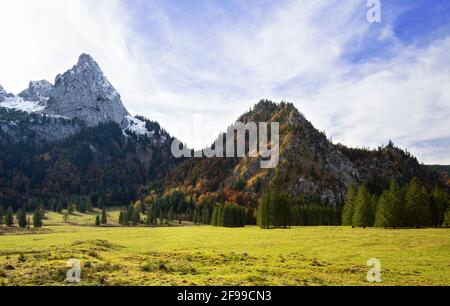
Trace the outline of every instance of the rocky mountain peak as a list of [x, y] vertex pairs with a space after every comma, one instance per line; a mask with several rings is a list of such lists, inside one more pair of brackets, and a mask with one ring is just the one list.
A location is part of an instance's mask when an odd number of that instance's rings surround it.
[[47, 101], [51, 95], [52, 94], [53, 86], [51, 83], [46, 80], [42, 80], [40, 81], [31, 81], [29, 84], [28, 88], [23, 91], [19, 94], [20, 97], [28, 101], [43, 102]]
[[53, 115], [58, 115], [70, 118], [77, 118], [83, 121], [89, 126], [94, 126], [100, 123], [112, 121], [118, 123], [123, 126], [127, 124], [126, 118], [129, 114], [123, 105], [119, 94], [105, 76], [96, 61], [89, 54], [82, 54], [79, 58], [77, 64], [71, 69], [63, 74], [56, 77], [55, 84], [47, 106], [44, 112]]
[[0, 85], [0, 102], [3, 101], [7, 94], [3, 87]]

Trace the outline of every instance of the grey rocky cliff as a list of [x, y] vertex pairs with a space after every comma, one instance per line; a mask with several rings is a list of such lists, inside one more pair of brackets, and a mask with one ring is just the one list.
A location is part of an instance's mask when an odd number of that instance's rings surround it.
[[56, 77], [54, 86], [46, 107], [43, 112], [44, 114], [60, 116], [66, 117], [71, 119], [76, 118], [82, 121], [88, 126], [95, 126], [101, 123], [113, 121], [125, 128], [128, 123], [127, 117], [129, 114], [123, 105], [119, 94], [114, 88], [104, 75], [99, 66], [92, 57], [86, 54], [82, 54], [79, 58], [78, 63], [70, 70], [63, 74]]
[[30, 101], [45, 103], [49, 99], [52, 94], [53, 90], [53, 85], [49, 82], [45, 80], [40, 80], [42, 81], [32, 81], [29, 83], [29, 87], [20, 93], [19, 96], [25, 100]]
[[0, 85], [0, 102], [4, 101], [6, 97], [12, 96], [6, 92], [4, 88]]

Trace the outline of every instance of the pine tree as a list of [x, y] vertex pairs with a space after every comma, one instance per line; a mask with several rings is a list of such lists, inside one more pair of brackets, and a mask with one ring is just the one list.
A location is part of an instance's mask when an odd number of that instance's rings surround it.
[[413, 178], [411, 182], [408, 185], [405, 198], [406, 210], [406, 225], [410, 227], [418, 227], [426, 226], [430, 224], [430, 208], [427, 193], [425, 187], [423, 187], [417, 178]]
[[257, 223], [261, 228], [266, 229], [270, 228], [270, 219], [269, 208], [270, 194], [270, 190], [269, 193], [266, 193], [262, 195], [259, 201], [259, 205], [257, 213]]
[[353, 225], [353, 219], [355, 207], [355, 201], [357, 193], [355, 187], [351, 184], [346, 194], [344, 202], [344, 206], [342, 214], [342, 225], [346, 226], [350, 226]]
[[32, 222], [30, 216], [27, 216], [27, 229], [29, 232], [31, 225]]
[[0, 205], [0, 225], [3, 225], [4, 221], [4, 217], [6, 212], [5, 211], [4, 207]]
[[6, 212], [4, 219], [4, 224], [10, 227], [13, 225], [14, 225], [14, 218], [13, 211], [12, 207], [9, 207]]
[[390, 182], [389, 189], [384, 191], [379, 200], [377, 209], [376, 213], [376, 217], [375, 226], [380, 227], [394, 227], [392, 228], [402, 227], [404, 224], [405, 207], [404, 206], [403, 192], [397, 183], [394, 180]]
[[137, 225], [141, 223], [140, 212], [140, 210], [139, 209], [135, 209], [134, 211], [133, 222], [134, 225]]
[[16, 214], [16, 219], [17, 217], [18, 224], [20, 228], [26, 228], [27, 226], [27, 217], [25, 211], [23, 209], [19, 209]]
[[213, 212], [211, 218], [211, 225], [214, 226], [218, 226], [218, 215], [220, 207], [220, 204], [216, 204], [214, 207]]
[[106, 208], [105, 207], [102, 209], [101, 218], [101, 224], [106, 225], [108, 223], [107, 216]]
[[42, 227], [43, 226], [42, 219], [42, 211], [40, 209], [36, 209], [33, 216], [33, 227], [37, 229]]
[[135, 211], [133, 203], [131, 202], [129, 206], [128, 207], [126, 214], [128, 223], [134, 223]]
[[450, 210], [446, 212], [445, 215], [443, 223], [443, 226], [449, 228], [450, 226]]
[[445, 214], [448, 208], [448, 196], [446, 192], [438, 187], [436, 187], [431, 195], [431, 213], [432, 219], [431, 221], [433, 226], [439, 227], [442, 226], [443, 222], [444, 222]]
[[374, 225], [375, 221], [375, 207], [374, 198], [369, 192], [366, 186], [362, 185], [359, 189], [356, 197], [355, 204], [355, 208], [353, 220], [353, 225], [356, 227], [370, 227]]
[[100, 226], [101, 224], [100, 216], [98, 215], [97, 215], [95, 220], [95, 224], [96, 226]]
[[56, 207], [56, 212], [60, 214], [61, 214], [63, 209], [61, 201], [58, 201]]
[[122, 211], [120, 211], [118, 219], [118, 223], [122, 225], [124, 224], [124, 212]]

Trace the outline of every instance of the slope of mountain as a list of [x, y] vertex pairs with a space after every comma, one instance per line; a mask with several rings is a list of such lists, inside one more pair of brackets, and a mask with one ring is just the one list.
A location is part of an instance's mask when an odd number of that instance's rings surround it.
[[350, 184], [356, 184], [367, 183], [373, 192], [379, 192], [386, 187], [390, 179], [395, 179], [403, 183], [416, 176], [425, 182], [433, 183], [440, 183], [439, 178], [425, 167], [419, 164], [416, 159], [408, 153], [396, 148], [391, 144], [376, 151], [353, 149], [331, 143], [324, 134], [316, 130], [313, 126], [292, 104], [283, 102], [279, 104], [268, 101], [260, 101], [252, 110], [239, 118], [237, 122], [280, 122], [280, 165], [275, 169], [261, 169], [257, 158], [232, 159], [215, 158], [211, 159], [188, 159], [171, 171], [166, 178], [166, 192], [178, 190], [188, 194], [197, 195], [208, 193], [217, 193], [224, 187], [232, 189], [236, 182], [242, 180], [246, 182], [243, 191], [247, 193], [249, 198], [254, 198], [271, 186], [276, 186], [295, 196], [300, 196], [314, 202], [336, 206], [342, 203], [344, 195]]
[[0, 144], [2, 148], [0, 152], [0, 205], [18, 207], [30, 202], [34, 205], [39, 202], [49, 205], [57, 201], [67, 201], [79, 197], [91, 197], [104, 200], [107, 205], [124, 205], [137, 198], [141, 188], [159, 177], [178, 162], [171, 154], [170, 148], [173, 138], [157, 123], [142, 117], [133, 118], [124, 107], [119, 94], [106, 78], [98, 65], [89, 55], [82, 54], [74, 67], [65, 73], [56, 77], [55, 86], [45, 80], [30, 82], [29, 87], [17, 95], [9, 94], [0, 85]]
[[442, 176], [448, 187], [449, 186], [450, 188], [450, 165], [429, 165], [428, 168]]

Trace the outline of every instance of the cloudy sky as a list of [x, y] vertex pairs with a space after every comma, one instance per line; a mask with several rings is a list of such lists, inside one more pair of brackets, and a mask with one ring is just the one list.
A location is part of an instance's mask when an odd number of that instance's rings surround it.
[[[29, 80], [49, 79], [52, 83], [56, 75], [72, 67], [81, 53], [89, 53], [97, 60], [107, 76], [122, 96], [125, 105], [132, 114], [142, 114], [158, 122], [172, 134], [198, 148], [211, 142], [217, 134], [262, 98], [291, 101], [319, 129], [325, 131], [335, 142], [360, 147], [375, 147], [392, 140], [398, 145], [407, 149], [425, 163], [450, 164], [450, 0], [382, 0], [382, 23], [367, 22], [367, 0], [222, 0], [95, 0], [0, 0], [0, 84], [8, 91], [17, 93], [27, 86]], [[191, 126], [203, 126], [203, 135], [193, 137]]]

